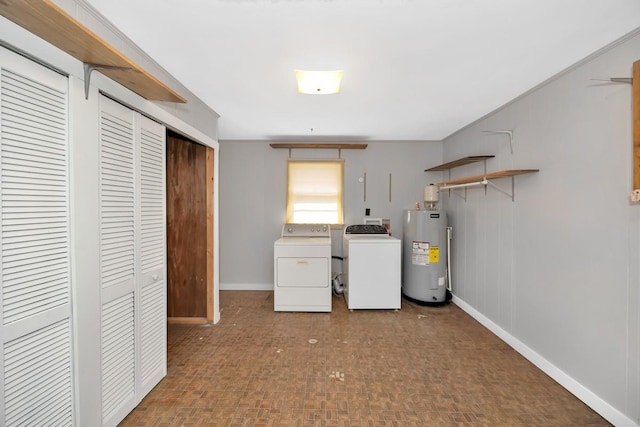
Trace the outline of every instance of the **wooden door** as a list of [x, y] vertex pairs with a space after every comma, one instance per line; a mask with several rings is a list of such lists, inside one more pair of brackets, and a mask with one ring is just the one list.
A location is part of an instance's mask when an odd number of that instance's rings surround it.
[[212, 321], [212, 296], [213, 292], [212, 253], [212, 197], [213, 161], [211, 149], [193, 142], [183, 136], [170, 132], [167, 137], [167, 265], [168, 295], [167, 306], [169, 321], [195, 323], [204, 323]]

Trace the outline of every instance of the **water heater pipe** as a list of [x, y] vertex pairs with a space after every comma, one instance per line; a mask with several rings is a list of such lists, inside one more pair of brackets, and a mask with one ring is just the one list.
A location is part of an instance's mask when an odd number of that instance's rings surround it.
[[447, 189], [461, 188], [474, 186], [487, 185], [491, 182], [485, 179], [481, 181], [480, 181], [461, 184], [445, 185], [440, 187], [440, 190]]

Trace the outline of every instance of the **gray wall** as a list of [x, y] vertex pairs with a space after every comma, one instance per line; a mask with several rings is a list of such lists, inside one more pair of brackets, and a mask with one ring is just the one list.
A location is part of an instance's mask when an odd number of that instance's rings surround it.
[[[286, 165], [288, 149], [272, 149], [266, 141], [220, 141], [220, 263], [221, 289], [273, 289], [273, 244], [279, 237], [285, 217], [286, 199]], [[440, 173], [424, 173], [425, 168], [442, 162], [442, 144], [438, 142], [371, 142], [365, 150], [342, 150], [342, 156], [345, 160], [345, 193], [344, 200], [345, 224], [362, 223], [366, 207], [371, 209], [370, 217], [390, 218], [392, 235], [400, 237], [402, 230], [402, 210], [414, 207], [416, 201], [422, 200], [424, 186], [440, 178]], [[292, 151], [292, 158], [337, 158], [338, 150], [322, 150], [298, 149]], [[332, 230], [332, 255], [341, 255], [341, 229]], [[366, 172], [367, 194], [364, 202], [364, 184], [358, 181]], [[340, 261], [335, 260], [333, 271], [341, 271]], [[389, 202], [389, 174], [391, 174], [391, 202]]]
[[[640, 206], [629, 201], [632, 188], [632, 110], [631, 85], [596, 82], [592, 78], [630, 77], [632, 63], [639, 59], [640, 36], [635, 36], [593, 57], [502, 109], [446, 139], [443, 146], [445, 162], [467, 155], [495, 154], [496, 158], [487, 162], [488, 171], [515, 168], [540, 168], [540, 173], [515, 177], [515, 201], [492, 189], [468, 189], [466, 202], [461, 189], [443, 200], [454, 230], [453, 251], [453, 291], [458, 298], [551, 364], [559, 372], [585, 388], [584, 399], [595, 393], [595, 407], [617, 425], [640, 423], [640, 278], [638, 265], [640, 258]], [[514, 154], [510, 154], [507, 136], [482, 134], [487, 130], [514, 130]], [[482, 173], [480, 164], [451, 170], [453, 177]], [[511, 179], [501, 179], [495, 183], [510, 190]]]

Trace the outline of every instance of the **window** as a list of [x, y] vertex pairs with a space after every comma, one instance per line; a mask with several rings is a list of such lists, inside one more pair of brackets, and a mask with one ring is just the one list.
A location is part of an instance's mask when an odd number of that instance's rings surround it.
[[288, 185], [286, 219], [286, 223], [310, 223], [343, 224], [343, 178], [344, 160], [288, 160]]

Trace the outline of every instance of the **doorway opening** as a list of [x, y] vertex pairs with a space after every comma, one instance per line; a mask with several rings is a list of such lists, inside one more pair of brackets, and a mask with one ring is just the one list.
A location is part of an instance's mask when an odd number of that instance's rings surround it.
[[207, 324], [213, 322], [214, 308], [213, 219], [214, 150], [168, 129], [167, 134], [166, 192], [167, 202], [167, 317], [169, 323]]

